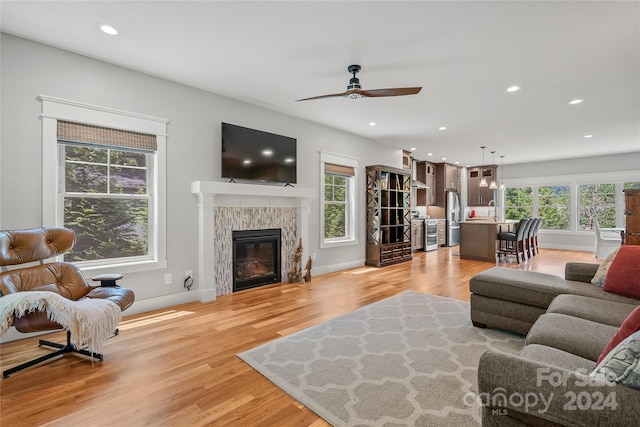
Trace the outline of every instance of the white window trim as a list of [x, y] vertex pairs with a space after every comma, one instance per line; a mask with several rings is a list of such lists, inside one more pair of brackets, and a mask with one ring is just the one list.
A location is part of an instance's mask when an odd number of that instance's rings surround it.
[[[358, 166], [359, 162], [357, 158], [333, 153], [323, 152], [321, 150], [320, 155], [320, 248], [331, 248], [358, 244], [357, 234], [358, 225], [356, 221], [357, 216], [356, 212], [357, 208], [356, 203], [357, 199], [356, 194], [359, 187], [358, 182]], [[325, 163], [351, 167], [354, 169], [354, 175], [349, 181], [350, 185], [348, 193], [349, 200], [348, 204], [351, 208], [348, 213], [347, 226], [347, 238], [338, 240], [334, 238], [325, 240], [324, 217], [325, 198], [324, 191]]]
[[150, 211], [155, 228], [149, 237], [152, 250], [152, 260], [114, 262], [104, 265], [96, 265], [81, 268], [85, 271], [90, 271], [95, 274], [113, 272], [129, 273], [167, 268], [166, 251], [166, 149], [168, 120], [160, 118], [103, 107], [47, 96], [40, 94], [39, 98], [42, 102], [42, 136], [43, 140], [42, 151], [42, 167], [43, 227], [53, 227], [62, 225], [62, 210], [58, 208], [57, 200], [60, 185], [58, 178], [60, 167], [58, 156], [57, 122], [61, 120], [117, 129], [156, 135], [157, 149], [152, 167], [157, 173], [154, 199], [156, 204]]

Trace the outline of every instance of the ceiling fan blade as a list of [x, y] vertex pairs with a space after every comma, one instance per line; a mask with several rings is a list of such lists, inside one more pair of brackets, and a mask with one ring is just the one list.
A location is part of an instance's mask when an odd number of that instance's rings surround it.
[[332, 94], [324, 95], [307, 98], [296, 100], [296, 102], [301, 101], [314, 100], [327, 98], [338, 97], [343, 97], [347, 95], [353, 91], [345, 91], [347, 92]]
[[386, 89], [364, 90], [355, 91], [364, 97], [383, 97], [400, 96], [417, 94], [421, 91], [422, 87], [409, 87], [405, 88], [390, 88]]

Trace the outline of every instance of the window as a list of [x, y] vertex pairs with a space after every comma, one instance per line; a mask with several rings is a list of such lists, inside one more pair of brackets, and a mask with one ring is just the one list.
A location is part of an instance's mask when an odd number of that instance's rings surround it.
[[570, 230], [570, 187], [565, 184], [560, 186], [540, 186], [538, 189], [538, 216], [544, 218], [540, 227], [544, 229], [561, 230]]
[[518, 187], [516, 188], [510, 188], [506, 189], [506, 201], [505, 218], [511, 220], [518, 220], [522, 218], [533, 216], [533, 200], [532, 196], [533, 192], [531, 187]]
[[616, 184], [584, 184], [578, 186], [579, 196], [579, 219], [578, 230], [595, 230], [595, 221], [597, 218], [600, 227], [607, 228], [616, 226]]
[[321, 225], [321, 247], [328, 247], [340, 245], [357, 243], [355, 233], [355, 197], [357, 160], [350, 158], [321, 152], [321, 171], [322, 193], [321, 212], [322, 216]]
[[325, 200], [324, 207], [324, 216], [325, 230], [324, 235], [325, 239], [343, 239], [347, 238], [347, 224], [348, 202], [349, 191], [348, 184], [349, 176], [336, 175], [325, 170], [324, 185]]
[[166, 120], [41, 96], [43, 104], [43, 222], [45, 226], [63, 226], [74, 230], [77, 238], [73, 249], [63, 256], [65, 260], [75, 262], [83, 269], [100, 269], [108, 272], [111, 266], [123, 273], [166, 267], [165, 229], [165, 186]]
[[153, 206], [154, 182], [151, 166], [156, 148], [155, 136], [117, 130], [62, 121], [58, 121], [58, 136], [61, 179], [59, 188], [62, 199], [62, 225], [76, 232], [76, 243], [71, 251], [64, 255], [64, 260], [78, 262], [141, 257], [149, 260], [152, 256], [149, 238], [149, 215]]

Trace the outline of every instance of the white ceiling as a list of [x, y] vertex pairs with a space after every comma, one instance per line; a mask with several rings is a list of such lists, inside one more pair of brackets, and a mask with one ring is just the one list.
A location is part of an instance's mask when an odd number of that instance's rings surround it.
[[[505, 164], [640, 151], [640, 2], [616, 2], [543, 1], [539, 2], [321, 1], [274, 2], [170, 1], [1, 1], [1, 27], [3, 31], [339, 129], [407, 149], [416, 146], [415, 158], [477, 164], [483, 159], [480, 146], [486, 145], [486, 163], [490, 162], [493, 149], [497, 164], [503, 154]], [[358, 76], [364, 89], [413, 86], [424, 87], [417, 96], [352, 100], [339, 98], [300, 102], [295, 99], [345, 91], [350, 76], [345, 69], [352, 63], [364, 67]], [[98, 30], [99, 23], [108, 23], [121, 30], [118, 36], [107, 36]], [[523, 87], [513, 94], [505, 91], [511, 84]], [[585, 99], [582, 104], [568, 105], [575, 98]]]

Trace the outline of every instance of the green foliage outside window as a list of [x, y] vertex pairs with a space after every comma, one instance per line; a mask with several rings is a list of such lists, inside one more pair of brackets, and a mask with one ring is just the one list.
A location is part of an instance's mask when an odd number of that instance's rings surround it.
[[509, 220], [520, 220], [520, 219], [532, 216], [533, 208], [532, 187], [520, 187], [518, 188], [510, 188], [506, 189], [506, 197], [505, 218]]
[[148, 154], [107, 148], [97, 148], [88, 146], [59, 144], [64, 153], [64, 175], [65, 179], [64, 208], [64, 226], [70, 228], [76, 233], [77, 239], [73, 249], [65, 255], [66, 260], [79, 261], [87, 261], [148, 255], [148, 231], [149, 199], [147, 195], [147, 158]]
[[347, 198], [348, 194], [347, 189], [348, 181], [348, 177], [337, 175], [325, 174], [324, 181], [324, 194], [325, 198], [324, 215], [324, 237], [328, 239], [335, 238], [342, 238], [346, 237], [347, 231]]
[[595, 229], [595, 221], [597, 218], [600, 227], [607, 228], [616, 226], [616, 184], [587, 184], [578, 186], [579, 196], [579, 219], [578, 230], [591, 230]]
[[557, 230], [570, 230], [570, 191], [569, 186], [542, 186], [538, 188], [538, 215], [543, 218], [541, 228]]

